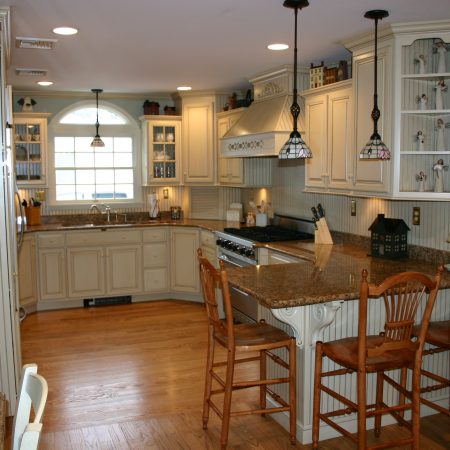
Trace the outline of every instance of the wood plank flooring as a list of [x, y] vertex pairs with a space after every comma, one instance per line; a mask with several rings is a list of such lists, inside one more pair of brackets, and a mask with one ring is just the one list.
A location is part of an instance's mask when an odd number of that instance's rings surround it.
[[[206, 358], [206, 316], [202, 305], [178, 301], [158, 301], [126, 305], [44, 312], [30, 315], [22, 324], [23, 363], [36, 362], [40, 372], [48, 381], [49, 393], [40, 448], [44, 450], [125, 449], [190, 450], [219, 449], [220, 421], [212, 411], [208, 430], [203, 430], [201, 417], [204, 374]], [[312, 446], [290, 445], [287, 432], [269, 417], [245, 416], [232, 419], [229, 440], [229, 449], [246, 450], [310, 449]], [[426, 450], [450, 449], [450, 420], [441, 414], [423, 420], [421, 445]], [[323, 442], [322, 449], [354, 449], [353, 444], [341, 438]], [[240, 399], [241, 403], [257, 401], [257, 392], [251, 392]], [[398, 427], [390, 426], [383, 433], [398, 433]]]

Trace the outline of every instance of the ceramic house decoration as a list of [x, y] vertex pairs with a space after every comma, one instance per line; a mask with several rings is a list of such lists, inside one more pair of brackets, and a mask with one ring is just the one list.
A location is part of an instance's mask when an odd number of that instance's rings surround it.
[[385, 218], [383, 214], [378, 214], [378, 216], [369, 228], [371, 232], [371, 256], [392, 259], [402, 258], [407, 257], [407, 233], [410, 229], [402, 219], [395, 219]]

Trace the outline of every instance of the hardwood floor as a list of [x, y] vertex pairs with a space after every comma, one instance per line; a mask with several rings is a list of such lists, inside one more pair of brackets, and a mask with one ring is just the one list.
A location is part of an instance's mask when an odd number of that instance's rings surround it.
[[[202, 305], [178, 301], [159, 301], [138, 304], [44, 312], [30, 315], [22, 324], [22, 346], [23, 362], [37, 362], [40, 372], [49, 382], [49, 394], [44, 420], [44, 427], [40, 450], [129, 449], [183, 449], [219, 449], [220, 421], [212, 411], [208, 430], [203, 430], [201, 417], [204, 374], [206, 359], [206, 316]], [[269, 417], [255, 416], [232, 417], [229, 441], [229, 449], [244, 450], [310, 449], [312, 446], [290, 445], [288, 433]], [[423, 420], [421, 443], [424, 449], [436, 450], [450, 448], [450, 420], [441, 414]], [[322, 449], [354, 449], [353, 444], [341, 438], [323, 442]], [[258, 395], [257, 391], [242, 395], [241, 402], [257, 401]], [[382, 432], [397, 433], [399, 427], [392, 426]]]

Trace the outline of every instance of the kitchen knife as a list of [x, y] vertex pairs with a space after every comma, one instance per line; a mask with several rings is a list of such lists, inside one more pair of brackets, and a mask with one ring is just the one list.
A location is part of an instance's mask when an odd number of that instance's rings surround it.
[[314, 217], [313, 216], [312, 220], [314, 224], [315, 229], [318, 230], [317, 219]]
[[318, 213], [316, 208], [314, 207], [312, 207], [311, 210], [315, 219], [318, 220], [320, 219], [320, 217]]
[[319, 203], [317, 206], [318, 213], [320, 218], [324, 217], [325, 215], [324, 209], [323, 208], [321, 204]]

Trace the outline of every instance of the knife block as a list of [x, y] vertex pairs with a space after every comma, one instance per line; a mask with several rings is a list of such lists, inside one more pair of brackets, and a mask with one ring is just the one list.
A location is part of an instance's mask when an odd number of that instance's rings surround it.
[[25, 208], [25, 212], [27, 223], [27, 225], [40, 225], [41, 221], [40, 208], [40, 206], [28, 206]]
[[323, 217], [316, 222], [317, 228], [315, 231], [315, 243], [318, 244], [333, 244], [333, 241], [327, 224], [326, 219]]

